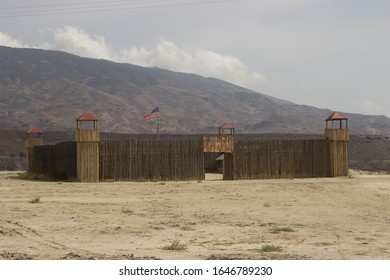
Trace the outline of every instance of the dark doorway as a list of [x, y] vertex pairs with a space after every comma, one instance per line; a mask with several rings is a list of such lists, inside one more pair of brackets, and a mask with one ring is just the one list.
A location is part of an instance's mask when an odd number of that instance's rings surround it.
[[212, 180], [220, 179], [227, 180], [234, 180], [233, 171], [233, 153], [211, 152], [204, 152], [205, 164], [205, 173], [208, 174], [207, 178], [212, 178]]

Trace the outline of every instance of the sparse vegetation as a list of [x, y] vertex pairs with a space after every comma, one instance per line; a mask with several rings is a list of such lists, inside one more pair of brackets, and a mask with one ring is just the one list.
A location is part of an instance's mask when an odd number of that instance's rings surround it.
[[125, 208], [122, 208], [121, 212], [125, 214], [131, 215], [135, 212], [133, 210]]
[[263, 245], [260, 250], [262, 252], [278, 252], [282, 251], [282, 247], [278, 245], [266, 244], [267, 245]]
[[18, 173], [18, 175], [19, 179], [26, 180], [39, 180], [43, 178], [43, 175], [41, 174], [28, 174], [25, 172], [21, 173]]
[[188, 226], [184, 226], [180, 228], [181, 230], [186, 231], [191, 231], [195, 230], [195, 229]]
[[277, 227], [273, 228], [269, 231], [274, 234], [278, 234], [282, 232], [294, 232], [294, 230], [292, 228], [288, 227]]
[[35, 197], [31, 199], [30, 199], [29, 203], [40, 203], [41, 201], [40, 200], [41, 198], [37, 196]]
[[266, 202], [266, 204], [265, 202], [263, 206], [266, 207], [271, 207], [271, 204], [268, 202]]
[[163, 246], [162, 248], [163, 250], [178, 251], [183, 251], [187, 249], [187, 245], [185, 244], [180, 243], [178, 240], [174, 240], [170, 245]]

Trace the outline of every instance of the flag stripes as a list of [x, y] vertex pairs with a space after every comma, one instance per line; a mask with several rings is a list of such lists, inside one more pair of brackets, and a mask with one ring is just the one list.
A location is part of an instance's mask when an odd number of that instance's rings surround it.
[[158, 106], [149, 114], [144, 116], [144, 120], [148, 120], [156, 118], [159, 118], [160, 117], [159, 110], [159, 106]]

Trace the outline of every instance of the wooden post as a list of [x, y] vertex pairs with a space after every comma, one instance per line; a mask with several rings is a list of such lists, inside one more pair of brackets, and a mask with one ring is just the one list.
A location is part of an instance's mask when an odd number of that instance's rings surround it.
[[234, 180], [234, 166], [233, 153], [224, 153], [223, 168], [223, 180]]
[[158, 117], [157, 124], [157, 138], [159, 141], [160, 137], [160, 117]]

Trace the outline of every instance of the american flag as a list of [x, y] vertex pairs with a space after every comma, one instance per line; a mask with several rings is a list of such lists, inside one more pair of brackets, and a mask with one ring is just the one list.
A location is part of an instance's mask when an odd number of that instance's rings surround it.
[[148, 120], [156, 118], [159, 118], [160, 117], [159, 110], [159, 106], [158, 106], [149, 114], [144, 116], [144, 120]]

